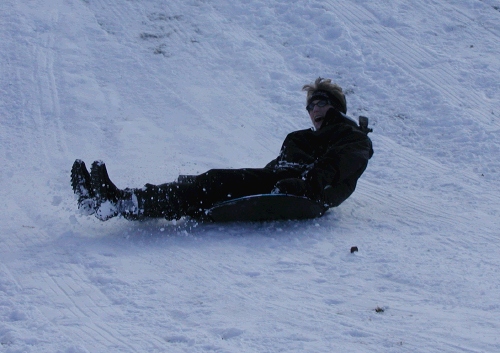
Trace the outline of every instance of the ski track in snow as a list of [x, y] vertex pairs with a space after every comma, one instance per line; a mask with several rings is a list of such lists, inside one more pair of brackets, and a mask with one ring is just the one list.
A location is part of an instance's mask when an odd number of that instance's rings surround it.
[[[26, 3], [9, 0], [0, 3], [0, 161], [2, 165], [0, 197], [4, 204], [0, 219], [0, 352], [389, 352], [494, 352], [500, 350], [499, 211], [500, 149], [499, 130], [500, 10], [495, 0], [441, 2], [396, 0], [382, 3], [363, 1], [206, 1], [37, 0]], [[261, 167], [275, 157], [287, 132], [308, 127], [301, 86], [319, 76], [331, 77], [345, 88], [350, 116], [367, 115], [373, 126], [374, 156], [351, 198], [318, 220], [243, 224], [199, 224], [185, 219], [174, 223], [158, 220], [135, 223], [116, 218], [104, 223], [78, 213], [69, 183], [69, 169], [74, 159], [106, 161], [112, 179], [121, 187], [167, 182], [180, 174], [196, 174], [211, 168]], [[359, 252], [349, 253], [351, 246], [359, 246]]]

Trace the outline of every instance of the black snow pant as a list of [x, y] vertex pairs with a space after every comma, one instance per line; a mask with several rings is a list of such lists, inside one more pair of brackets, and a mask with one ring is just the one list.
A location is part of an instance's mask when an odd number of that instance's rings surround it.
[[214, 204], [232, 199], [250, 195], [270, 193], [278, 181], [289, 178], [300, 178], [302, 171], [290, 169], [282, 170], [276, 170], [268, 168], [248, 168], [246, 169], [213, 169], [196, 176], [190, 176], [175, 182], [158, 185], [148, 184], [139, 189], [125, 189], [126, 195], [132, 192], [134, 201], [136, 205], [134, 212], [129, 212], [125, 209], [121, 212], [124, 217], [131, 220], [138, 220], [146, 218], [158, 218], [163, 217], [170, 220], [188, 216], [196, 218], [202, 218], [205, 210], [211, 208]]

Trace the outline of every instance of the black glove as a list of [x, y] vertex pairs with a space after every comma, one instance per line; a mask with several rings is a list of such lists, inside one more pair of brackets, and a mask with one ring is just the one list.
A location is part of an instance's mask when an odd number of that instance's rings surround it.
[[304, 180], [297, 178], [289, 178], [278, 181], [272, 191], [273, 194], [285, 194], [299, 196], [304, 196], [309, 197], [311, 193], [309, 187]]

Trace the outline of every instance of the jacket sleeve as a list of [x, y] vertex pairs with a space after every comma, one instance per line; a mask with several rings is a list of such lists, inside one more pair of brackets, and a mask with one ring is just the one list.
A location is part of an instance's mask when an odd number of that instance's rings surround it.
[[330, 186], [334, 186], [348, 179], [357, 178], [361, 175], [366, 168], [367, 164], [373, 153], [371, 141], [367, 135], [359, 130], [355, 127], [345, 126], [339, 136], [335, 137], [324, 154], [316, 160], [311, 168], [305, 173], [305, 178], [315, 195], [320, 195], [324, 189]]
[[293, 169], [303, 171], [316, 160], [314, 158], [306, 149], [308, 147], [303, 145], [308, 143], [301, 137], [302, 130], [294, 133], [290, 133], [285, 139], [283, 143], [278, 157], [267, 164], [264, 168], [283, 169]]

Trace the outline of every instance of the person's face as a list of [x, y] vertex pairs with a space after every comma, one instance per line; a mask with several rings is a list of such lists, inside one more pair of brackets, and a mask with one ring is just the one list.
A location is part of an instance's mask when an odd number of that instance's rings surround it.
[[308, 105], [307, 109], [312, 122], [316, 130], [319, 130], [324, 120], [326, 113], [332, 106], [328, 100], [314, 100]]

